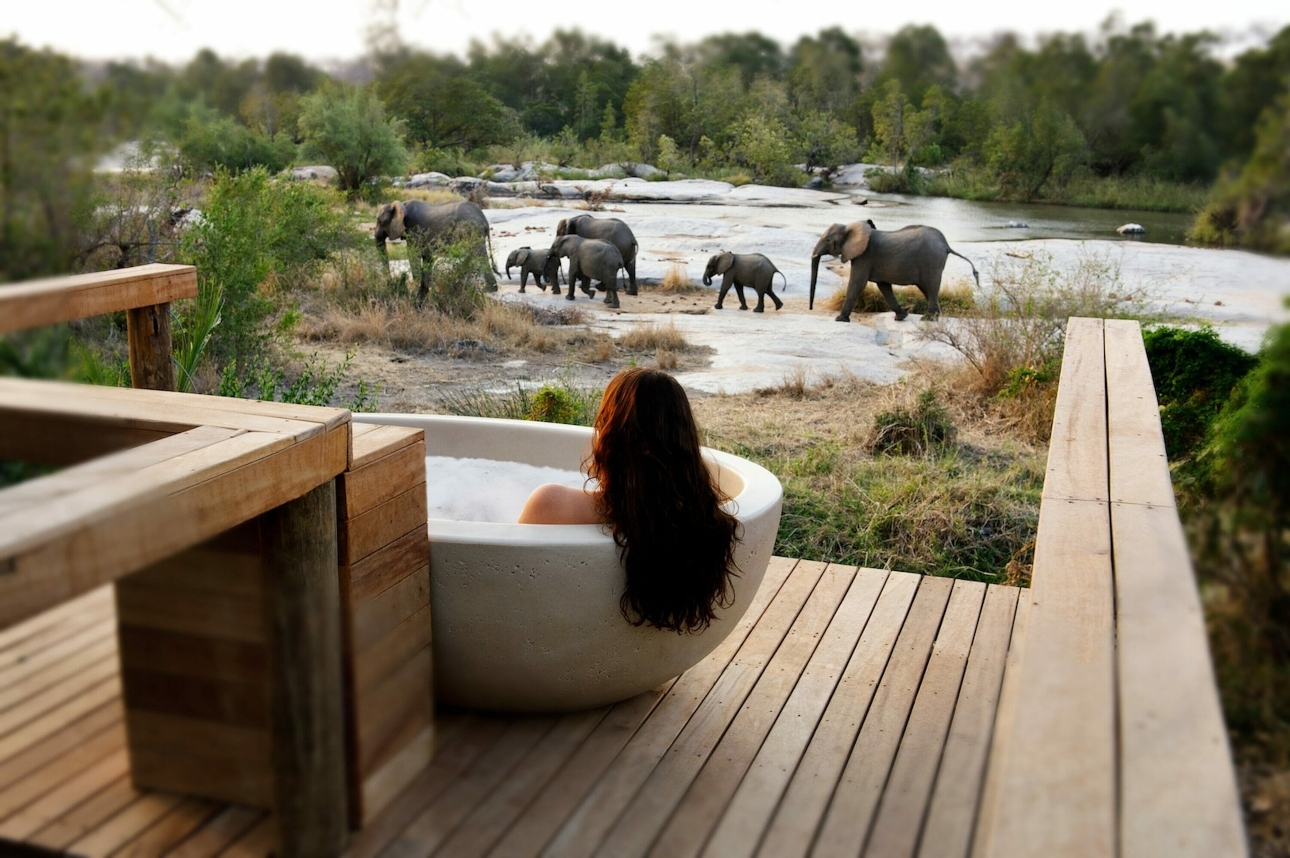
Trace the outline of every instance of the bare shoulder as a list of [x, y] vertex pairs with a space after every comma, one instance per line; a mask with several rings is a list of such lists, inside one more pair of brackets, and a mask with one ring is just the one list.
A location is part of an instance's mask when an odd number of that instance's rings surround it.
[[580, 488], [554, 484], [544, 484], [533, 491], [520, 514], [519, 523], [530, 524], [597, 524], [604, 522], [596, 508], [596, 496]]

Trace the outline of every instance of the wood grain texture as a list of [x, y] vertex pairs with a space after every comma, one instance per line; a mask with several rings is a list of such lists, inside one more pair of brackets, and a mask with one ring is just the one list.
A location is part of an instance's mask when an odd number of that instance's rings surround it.
[[1068, 322], [1064, 353], [1052, 428], [1043, 498], [1104, 501], [1108, 500], [1106, 428], [1106, 385], [1102, 319], [1071, 318]]
[[910, 609], [919, 590], [920, 576], [894, 572], [889, 574], [877, 603], [780, 802], [756, 854], [768, 856], [801, 856], [808, 852], [854, 743], [869, 710]]
[[426, 526], [427, 516], [426, 484], [422, 482], [379, 504], [370, 510], [342, 523], [339, 532], [339, 553], [348, 565], [352, 566], [416, 528]]
[[986, 591], [984, 583], [960, 580], [955, 582], [931, 655], [919, 684], [918, 691], [891, 771], [882, 789], [882, 795], [865, 851], [872, 856], [914, 856], [962, 683]]
[[219, 811], [209, 819], [199, 828], [171, 849], [165, 853], [166, 858], [209, 858], [216, 855], [262, 820], [265, 816], [263, 812], [250, 808], [230, 806]]
[[[695, 760], [674, 773], [662, 764], [656, 772], [658, 782], [669, 781], [656, 803], [671, 813], [649, 852], [655, 856], [697, 856], [762, 745], [855, 578], [856, 567], [828, 565], [792, 625], [742, 703], [728, 727], [715, 742], [695, 742], [693, 754], [678, 738], [673, 759]], [[682, 794], [688, 778], [678, 777], [697, 765], [702, 766]], [[648, 796], [649, 783], [641, 796]], [[643, 815], [643, 821], [649, 823], [649, 815]]]
[[170, 303], [159, 303], [149, 306], [127, 310], [127, 334], [132, 388], [169, 391], [176, 391], [176, 372], [173, 356], [170, 309]]
[[196, 679], [221, 680], [263, 686], [268, 682], [267, 652], [264, 645], [206, 637], [122, 624], [118, 630], [120, 659], [124, 669], [154, 671], [158, 673], [180, 675]]
[[[351, 472], [357, 472], [380, 459], [395, 453], [404, 448], [419, 442], [424, 446], [424, 430], [406, 427], [382, 425], [364, 423], [355, 425], [357, 433], [358, 427], [362, 427], [361, 435], [356, 434], [353, 462], [351, 468]], [[425, 482], [423, 478], [416, 482]]]
[[859, 569], [848, 591], [775, 723], [741, 781], [704, 850], [707, 856], [745, 856], [752, 855], [805, 750], [868, 621], [887, 580], [888, 572], [880, 570]]
[[1030, 612], [1004, 766], [1000, 776], [998, 806], [986, 855], [1009, 856], [1028, 851], [1055, 856], [1109, 855], [1116, 849], [1116, 734], [1114, 612], [1109, 515], [1106, 503], [1044, 499], [1035, 552]]
[[427, 564], [381, 593], [364, 601], [350, 604], [351, 615], [350, 646], [355, 653], [365, 652], [410, 617], [429, 606], [430, 591], [429, 568]]
[[370, 554], [354, 565], [345, 565], [346, 558], [342, 553], [341, 577], [351, 604], [357, 604], [374, 597], [410, 574], [427, 565], [429, 556], [429, 545], [428, 532], [424, 521], [418, 523], [410, 530]]
[[367, 774], [361, 785], [361, 818], [364, 825], [391, 804], [433, 760], [436, 729], [433, 716], [409, 740], [400, 743], [392, 755]]
[[27, 838], [27, 843], [53, 850], [64, 850], [73, 842], [79, 840], [122, 811], [141, 797], [141, 793], [132, 786], [128, 775], [123, 774], [111, 784], [77, 806], [69, 810]]
[[1149, 504], [1154, 506], [1174, 508], [1175, 501], [1160, 420], [1159, 408], [1138, 321], [1108, 319], [1105, 324], [1105, 342], [1107, 385], [1107, 410], [1109, 449], [1109, 497], [1113, 502]]
[[398, 435], [381, 447], [373, 449], [371, 432], [355, 443], [355, 467], [346, 473], [338, 488], [340, 499], [338, 506], [346, 518], [353, 518], [375, 507], [388, 498], [392, 489], [409, 487], [426, 483], [424, 430], [403, 429], [399, 427], [380, 427], [384, 429], [401, 429]]
[[341, 613], [337, 570], [336, 501], [334, 482], [329, 481], [304, 496], [267, 513], [263, 522], [266, 580], [265, 618], [269, 636], [271, 722], [273, 757], [274, 807], [280, 824], [283, 855], [338, 856], [348, 842], [347, 791], [344, 734]]
[[980, 798], [1009, 647], [1012, 636], [1019, 592], [1016, 588], [990, 584], [987, 590], [936, 779], [936, 784], [924, 823], [918, 854], [924, 858], [964, 858], [968, 855]]
[[197, 293], [197, 273], [193, 266], [154, 263], [124, 269], [7, 284], [0, 291], [0, 334], [195, 297]]

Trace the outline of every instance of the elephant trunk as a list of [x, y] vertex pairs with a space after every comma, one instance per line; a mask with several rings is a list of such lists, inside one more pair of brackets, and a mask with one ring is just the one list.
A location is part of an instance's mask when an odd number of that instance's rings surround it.
[[378, 251], [382, 259], [387, 277], [389, 276], [390, 270], [389, 260], [386, 242], [386, 235], [378, 233], [375, 239]]
[[505, 275], [508, 281], [512, 278], [510, 273], [511, 269], [511, 264], [509, 259], [505, 267]]
[[702, 279], [704, 286], [711, 286], [712, 282], [712, 278], [711, 275], [705, 272], [705, 273]]
[[820, 255], [817, 253], [811, 257], [811, 274], [809, 288], [809, 292], [808, 309], [813, 309], [813, 305], [815, 293], [820, 259]]

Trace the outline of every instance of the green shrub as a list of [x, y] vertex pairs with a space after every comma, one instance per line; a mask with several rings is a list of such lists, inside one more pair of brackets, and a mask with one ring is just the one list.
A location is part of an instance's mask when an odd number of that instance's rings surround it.
[[297, 151], [294, 143], [285, 133], [272, 137], [253, 130], [229, 117], [207, 108], [195, 107], [184, 125], [184, 131], [176, 142], [182, 163], [193, 173], [206, 173], [221, 168], [234, 172], [242, 172], [261, 166], [273, 174], [281, 171], [294, 160]]
[[326, 86], [301, 99], [300, 131], [305, 140], [304, 153], [306, 157], [319, 159], [339, 171], [339, 189], [355, 195], [380, 176], [400, 174], [408, 159], [402, 143], [403, 126], [398, 120], [387, 118], [383, 102], [367, 88], [335, 84]]
[[917, 406], [912, 411], [902, 408], [898, 408], [878, 414], [875, 420], [872, 439], [870, 445], [873, 452], [896, 455], [926, 455], [941, 449], [953, 442], [956, 433], [947, 411], [937, 398], [934, 390], [925, 390], [920, 394]]
[[573, 392], [567, 388], [545, 384], [533, 395], [531, 404], [525, 414], [525, 420], [541, 422], [569, 424], [579, 424], [580, 411], [582, 404]]
[[1228, 399], [1234, 387], [1257, 363], [1257, 357], [1221, 340], [1214, 328], [1206, 326], [1196, 330], [1165, 326], [1146, 330], [1143, 337], [1160, 408], [1160, 416], [1167, 451], [1171, 462], [1188, 458], [1207, 436], [1211, 425]]
[[545, 383], [535, 392], [517, 384], [513, 393], [498, 394], [477, 390], [466, 390], [450, 392], [439, 399], [439, 405], [447, 413], [456, 415], [531, 420], [589, 426], [593, 424], [603, 390], [576, 387], [567, 379], [561, 378], [554, 382]]

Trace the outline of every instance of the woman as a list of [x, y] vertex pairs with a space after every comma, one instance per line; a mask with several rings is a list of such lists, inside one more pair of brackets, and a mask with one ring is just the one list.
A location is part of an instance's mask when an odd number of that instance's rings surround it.
[[684, 390], [668, 373], [635, 367], [619, 373], [606, 388], [595, 422], [592, 451], [586, 467], [589, 478], [598, 484], [592, 489], [553, 485], [541, 485], [529, 498], [518, 521], [533, 524], [607, 524], [611, 529], [628, 578], [620, 609], [629, 621], [679, 632], [701, 632], [715, 617], [715, 611], [732, 603], [733, 554], [738, 525], [737, 518], [722, 508], [722, 497], [701, 454], [697, 428]]

